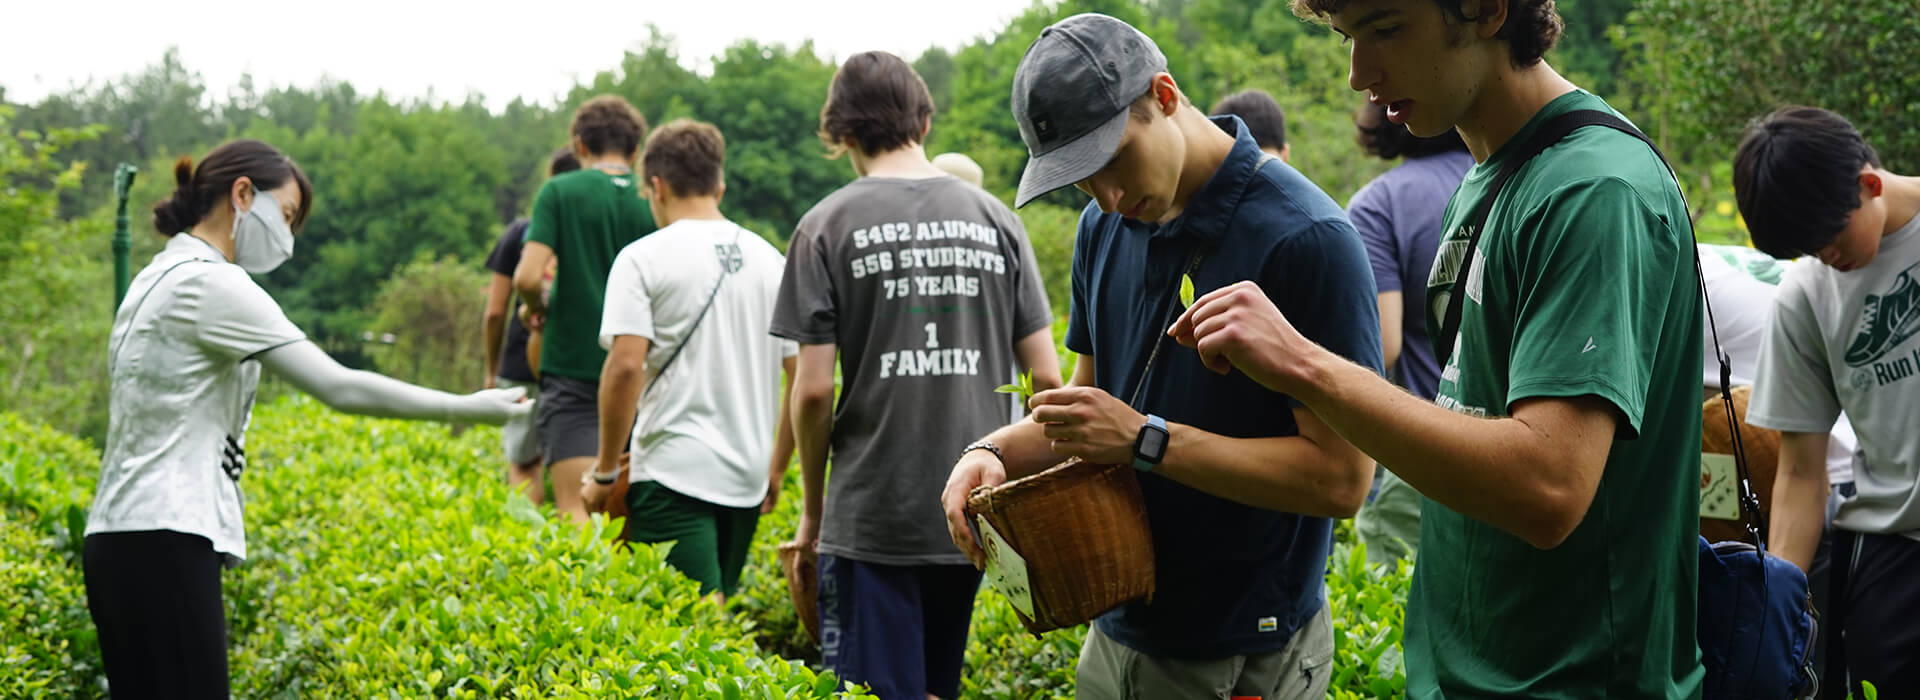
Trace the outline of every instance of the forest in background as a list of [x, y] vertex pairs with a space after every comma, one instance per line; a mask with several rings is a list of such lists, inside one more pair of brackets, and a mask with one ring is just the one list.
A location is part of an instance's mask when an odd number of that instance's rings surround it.
[[[564, 143], [572, 109], [593, 94], [614, 93], [629, 99], [654, 125], [685, 116], [717, 124], [728, 140], [726, 213], [778, 244], [811, 204], [854, 177], [845, 160], [828, 160], [813, 131], [837, 59], [807, 45], [737, 42], [695, 71], [675, 47], [671, 27], [642, 26], [618, 61], [548, 104], [517, 99], [491, 110], [479, 94], [448, 102], [363, 93], [346, 81], [256, 87], [250, 79], [219, 95], [171, 50], [138, 72], [83, 84], [30, 104], [12, 103], [0, 85], [0, 292], [11, 302], [0, 309], [0, 374], [14, 411], [98, 442], [106, 430], [105, 342], [112, 314], [113, 168], [123, 161], [141, 168], [130, 203], [136, 271], [165, 242], [149, 224], [149, 207], [172, 190], [171, 163], [235, 137], [262, 138], [292, 155], [315, 181], [315, 207], [291, 260], [262, 281], [296, 323], [341, 361], [454, 391], [475, 390], [484, 377], [479, 332], [485, 256], [505, 223], [529, 210], [549, 153]], [[1777, 105], [1796, 103], [1832, 108], [1853, 120], [1895, 172], [1920, 172], [1920, 76], [1909, 63], [1920, 51], [1920, 6], [1873, 1], [1560, 0], [1568, 31], [1548, 61], [1578, 84], [1608, 99], [1653, 136], [1672, 159], [1695, 210], [1703, 242], [1745, 242], [1744, 226], [1733, 209], [1728, 160], [1744, 123]], [[1354, 143], [1351, 116], [1363, 98], [1348, 88], [1345, 48], [1334, 34], [1293, 17], [1285, 0], [1072, 0], [1035, 5], [994, 35], [950, 51], [936, 47], [909, 58], [928, 84], [937, 106], [928, 152], [966, 152], [984, 167], [987, 189], [1010, 201], [1025, 154], [1007, 107], [1013, 69], [1039, 29], [1069, 14], [1096, 10], [1130, 21], [1158, 40], [1182, 89], [1203, 109], [1230, 92], [1257, 86], [1276, 96], [1286, 112], [1294, 165], [1340, 202], [1392, 164], [1365, 156]], [[1058, 312], [1064, 314], [1074, 221], [1085, 199], [1069, 189], [1021, 210]]]

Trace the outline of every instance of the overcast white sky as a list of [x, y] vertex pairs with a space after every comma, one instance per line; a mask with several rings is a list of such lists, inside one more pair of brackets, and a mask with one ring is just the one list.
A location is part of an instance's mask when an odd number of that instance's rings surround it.
[[645, 39], [649, 21], [674, 38], [683, 63], [700, 64], [741, 38], [795, 44], [810, 37], [821, 54], [842, 57], [864, 50], [889, 50], [910, 60], [931, 45], [956, 48], [1000, 29], [1035, 0], [547, 0], [495, 1], [330, 0], [226, 3], [143, 0], [71, 3], [34, 0], [8, 4], [0, 40], [0, 84], [11, 102], [28, 104], [90, 78], [106, 81], [156, 62], [168, 46], [178, 46], [185, 66], [200, 73], [214, 98], [223, 97], [243, 73], [252, 73], [256, 87], [314, 84], [323, 74], [347, 81], [365, 94], [379, 88], [391, 95], [457, 101], [477, 90], [495, 109], [517, 96], [546, 102], [597, 71], [616, 68], [624, 50]]

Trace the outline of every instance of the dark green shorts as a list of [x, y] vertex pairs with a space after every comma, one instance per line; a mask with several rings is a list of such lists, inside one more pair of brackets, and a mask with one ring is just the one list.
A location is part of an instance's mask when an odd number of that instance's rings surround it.
[[653, 481], [631, 483], [628, 495], [630, 541], [640, 543], [674, 543], [667, 556], [666, 562], [699, 583], [702, 596], [716, 590], [729, 597], [735, 593], [749, 552], [760, 513], [758, 507], [738, 508], [721, 506], [684, 495]]

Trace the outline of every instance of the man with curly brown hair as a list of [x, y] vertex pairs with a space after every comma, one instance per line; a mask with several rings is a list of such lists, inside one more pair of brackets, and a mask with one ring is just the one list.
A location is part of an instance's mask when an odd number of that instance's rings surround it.
[[[548, 179], [538, 193], [520, 261], [515, 270], [514, 285], [523, 300], [521, 316], [529, 330], [544, 333], [538, 369], [541, 387], [536, 423], [558, 511], [581, 523], [588, 519], [576, 486], [593, 465], [598, 451], [598, 384], [606, 353], [598, 341], [607, 278], [616, 254], [626, 245], [655, 229], [654, 220], [631, 167], [647, 132], [646, 121], [628, 101], [613, 95], [598, 95], [577, 109], [570, 128], [573, 148], [582, 169]], [[542, 289], [546, 269], [557, 261], [550, 295]], [[595, 474], [602, 483], [612, 483], [614, 474]]]
[[[1296, 397], [1335, 430], [1426, 496], [1404, 634], [1408, 696], [1414, 698], [1698, 698], [1705, 674], [1696, 642], [1702, 317], [1686, 205], [1660, 155], [1633, 135], [1610, 128], [1574, 129], [1529, 159], [1529, 144], [1563, 115], [1586, 110], [1619, 117], [1603, 100], [1576, 87], [1541, 60], [1563, 27], [1551, 0], [1293, 0], [1297, 14], [1326, 22], [1351, 43], [1350, 86], [1386, 108], [1388, 120], [1423, 138], [1457, 129], [1476, 162], [1448, 206], [1424, 305], [1441, 369], [1436, 399], [1428, 403], [1310, 341], [1250, 282], [1219, 290], [1197, 301], [1171, 331], [1218, 372], [1237, 368], [1272, 390]], [[1483, 227], [1474, 223], [1481, 202], [1490, 204]], [[1498, 187], [1509, 162], [1519, 167]]]

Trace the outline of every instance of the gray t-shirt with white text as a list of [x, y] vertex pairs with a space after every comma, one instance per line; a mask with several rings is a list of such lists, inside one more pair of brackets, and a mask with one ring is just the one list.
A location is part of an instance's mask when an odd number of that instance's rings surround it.
[[1015, 341], [1052, 324], [1052, 314], [1023, 225], [1010, 209], [985, 191], [954, 178], [908, 179], [864, 177], [827, 196], [802, 218], [792, 240], [771, 327], [772, 334], [806, 344], [837, 344], [840, 353], [841, 387], [830, 444], [830, 468], [819, 552], [887, 565], [964, 564], [967, 560], [951, 545], [938, 497], [961, 447], [1008, 422], [1008, 399], [994, 391], [1016, 373]]

